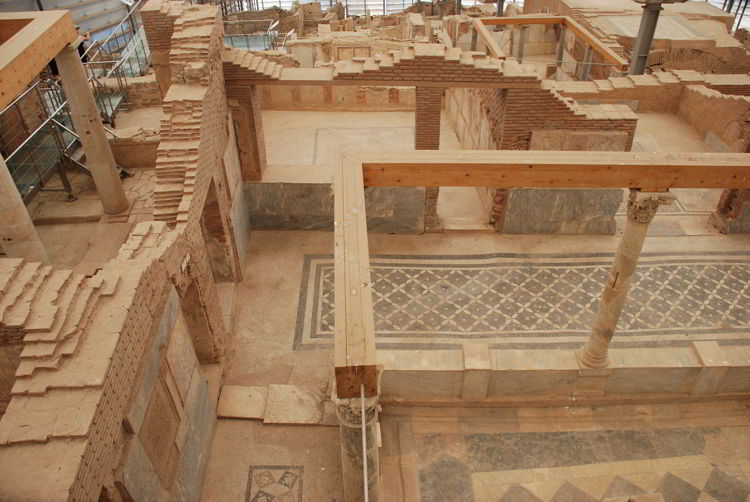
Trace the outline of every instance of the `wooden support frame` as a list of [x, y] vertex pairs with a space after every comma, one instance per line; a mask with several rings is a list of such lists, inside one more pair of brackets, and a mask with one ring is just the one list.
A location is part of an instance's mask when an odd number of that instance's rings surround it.
[[26, 89], [28, 85], [62, 49], [73, 42], [77, 36], [70, 11], [51, 10], [39, 12], [9, 12], [0, 14], [0, 32], [4, 41], [0, 47], [0, 110], [4, 108]]
[[577, 37], [581, 39], [606, 61], [610, 62], [614, 66], [621, 71], [626, 71], [630, 64], [623, 58], [609, 47], [605, 45], [585, 28], [573, 19], [566, 16], [515, 16], [513, 17], [507, 17], [479, 18], [484, 25], [550, 25], [561, 24], [574, 33]]
[[499, 59], [506, 59], [506, 56], [482, 20], [478, 18], [471, 18], [475, 29], [482, 41], [490, 56]]
[[739, 153], [657, 153], [546, 151], [423, 151], [399, 153], [351, 155], [344, 154], [336, 171], [334, 184], [335, 298], [335, 370], [338, 398], [357, 398], [362, 384], [368, 397], [377, 395], [377, 367], [364, 190], [364, 186], [468, 186], [548, 188], [639, 188], [645, 191], [665, 191], [671, 188], [750, 188], [750, 155]]

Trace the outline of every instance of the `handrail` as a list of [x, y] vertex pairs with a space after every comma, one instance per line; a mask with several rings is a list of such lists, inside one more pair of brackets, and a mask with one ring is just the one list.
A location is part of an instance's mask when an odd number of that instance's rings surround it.
[[21, 94], [0, 111], [0, 116], [13, 106], [21, 99], [27, 95], [31, 91], [35, 89], [43, 80], [39, 79], [35, 84], [28, 88]]
[[50, 121], [53, 121], [53, 117], [57, 115], [67, 104], [67, 99], [63, 104], [58, 107], [46, 120], [31, 133], [29, 135], [11, 154], [7, 156], [5, 160], [7, 161], [17, 153], [39, 132], [45, 127], [47, 126]]

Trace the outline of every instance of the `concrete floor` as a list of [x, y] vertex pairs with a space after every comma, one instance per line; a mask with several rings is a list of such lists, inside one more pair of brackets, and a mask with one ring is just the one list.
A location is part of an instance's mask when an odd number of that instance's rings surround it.
[[116, 119], [116, 126], [115, 133], [119, 130], [134, 128], [152, 129], [158, 131], [160, 128], [160, 123], [163, 113], [161, 106], [136, 108], [131, 110], [126, 110], [118, 111]]

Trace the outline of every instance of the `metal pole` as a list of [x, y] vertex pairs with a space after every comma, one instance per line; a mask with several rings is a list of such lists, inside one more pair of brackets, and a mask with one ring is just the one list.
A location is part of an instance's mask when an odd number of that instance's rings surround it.
[[[735, 12], [735, 18], [733, 22], [736, 21], [739, 14], [740, 8], [742, 4], [742, 0], [739, 0], [737, 3], [737, 8]], [[738, 26], [734, 29], [738, 29], [740, 25], [736, 25]]]
[[369, 502], [369, 481], [367, 452], [366, 429], [367, 431], [366, 422], [365, 395], [364, 386], [362, 383], [361, 388], [361, 425], [362, 447], [363, 466], [364, 492], [364, 502]]
[[455, 8], [456, 12], [455, 13], [456, 15], [460, 15], [461, 13], [461, 0], [456, 0]]
[[643, 6], [643, 13], [640, 25], [638, 36], [635, 42], [631, 57], [629, 74], [634, 75], [642, 75], [645, 71], [649, 53], [655, 32], [660, 12], [662, 9], [661, 0], [648, 0]]
[[741, 23], [743, 16], [744, 18], [745, 11], [750, 0], [746, 0], [739, 18], [736, 29], [738, 29], [741, 27]]
[[497, 5], [497, 17], [503, 17], [504, 13], [504, 0], [498, 0]]

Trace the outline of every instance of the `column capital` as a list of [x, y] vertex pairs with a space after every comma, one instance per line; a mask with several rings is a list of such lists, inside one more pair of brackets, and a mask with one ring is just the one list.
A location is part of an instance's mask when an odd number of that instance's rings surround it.
[[[354, 429], [361, 429], [362, 423], [361, 398], [342, 398], [335, 400], [337, 418], [342, 426]], [[367, 426], [371, 425], [377, 420], [379, 408], [378, 396], [365, 398], [365, 421]]]
[[660, 205], [668, 205], [676, 200], [676, 196], [669, 192], [642, 192], [637, 189], [630, 189], [629, 199], [627, 205], [627, 214], [629, 219], [634, 222], [647, 224], [652, 221]]

